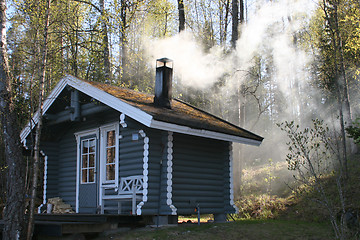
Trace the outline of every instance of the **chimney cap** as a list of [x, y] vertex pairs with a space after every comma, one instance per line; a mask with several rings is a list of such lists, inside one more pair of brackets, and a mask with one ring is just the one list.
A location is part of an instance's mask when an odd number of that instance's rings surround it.
[[167, 67], [172, 69], [173, 67], [173, 60], [172, 60], [168, 58], [164, 57], [165, 58], [157, 59], [156, 62], [156, 68], [163, 67]]

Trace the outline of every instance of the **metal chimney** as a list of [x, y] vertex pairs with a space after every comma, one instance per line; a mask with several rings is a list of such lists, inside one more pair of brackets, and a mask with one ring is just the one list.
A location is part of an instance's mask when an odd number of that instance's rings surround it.
[[173, 61], [167, 58], [161, 58], [156, 61], [156, 69], [155, 90], [154, 105], [158, 107], [167, 108], [171, 108], [172, 90], [172, 85], [173, 65]]

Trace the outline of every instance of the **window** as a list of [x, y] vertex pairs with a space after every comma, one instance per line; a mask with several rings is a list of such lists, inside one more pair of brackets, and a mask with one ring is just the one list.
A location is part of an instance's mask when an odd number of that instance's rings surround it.
[[116, 183], [118, 179], [119, 163], [118, 157], [119, 153], [118, 149], [119, 145], [118, 140], [119, 142], [118, 131], [118, 124], [112, 124], [102, 127], [101, 128], [101, 158], [102, 176], [101, 178], [103, 183], [108, 184], [112, 184]]
[[95, 168], [96, 160], [95, 162], [96, 154], [96, 138], [90, 138], [81, 141], [81, 182], [82, 184], [89, 183], [94, 183], [95, 181]]
[[106, 133], [107, 134], [106, 139], [106, 165], [106, 181], [115, 181], [116, 159], [116, 143], [115, 130], [111, 130]]

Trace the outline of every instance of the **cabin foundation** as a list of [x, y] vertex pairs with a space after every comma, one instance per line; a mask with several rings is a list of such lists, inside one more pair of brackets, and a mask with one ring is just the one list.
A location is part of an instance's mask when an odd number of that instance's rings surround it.
[[158, 216], [153, 216], [152, 219], [153, 225], [158, 226], [176, 225], [178, 224], [178, 216], [176, 215], [156, 215]]
[[222, 214], [223, 213], [219, 214], [214, 214], [214, 222], [218, 223], [222, 223], [227, 221], [226, 214]]

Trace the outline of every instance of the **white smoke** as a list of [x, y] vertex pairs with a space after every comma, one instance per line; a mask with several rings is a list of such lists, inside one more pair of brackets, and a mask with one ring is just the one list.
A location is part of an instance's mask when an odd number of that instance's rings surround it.
[[300, 81], [307, 79], [307, 75], [305, 67], [312, 58], [294, 45], [293, 40], [294, 35], [301, 30], [311, 16], [315, 6], [313, 2], [305, 0], [281, 0], [279, 1], [256, 1], [256, 7], [250, 11], [249, 19], [245, 25], [240, 30], [241, 36], [237, 43], [237, 48], [230, 54], [224, 55], [224, 50], [219, 47], [214, 47], [207, 52], [203, 51], [203, 47], [198, 43], [195, 40], [189, 32], [178, 34], [172, 37], [160, 40], [150, 41], [147, 49], [152, 59], [156, 58], [167, 57], [174, 60], [174, 64], [175, 74], [182, 80], [182, 84], [200, 89], [207, 88], [211, 86], [227, 73], [231, 76], [227, 81], [227, 85], [229, 89], [235, 89], [244, 78], [240, 72], [246, 73], [252, 65], [254, 56], [261, 53], [266, 50], [272, 53], [275, 66], [275, 78], [281, 82], [282, 91], [286, 93], [291, 87], [291, 82], [295, 80]]
[[213, 47], [209, 53], [205, 53], [202, 46], [198, 44], [190, 33], [184, 32], [173, 37], [150, 42], [148, 49], [153, 60], [155, 58], [167, 57], [174, 61], [174, 72], [183, 80], [182, 83], [188, 86], [191, 86], [200, 89], [208, 87], [218, 80], [225, 72], [229, 71], [228, 65], [224, 62], [220, 61], [222, 53], [222, 49], [218, 47]]

